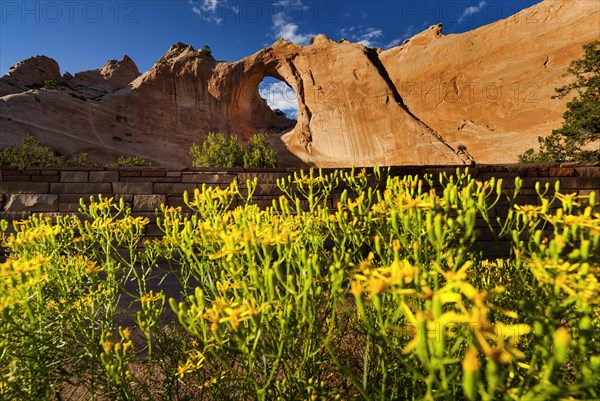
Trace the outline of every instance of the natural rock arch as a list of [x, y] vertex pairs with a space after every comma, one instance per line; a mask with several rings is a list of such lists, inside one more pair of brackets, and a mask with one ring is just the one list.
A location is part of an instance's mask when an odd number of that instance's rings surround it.
[[266, 102], [276, 115], [280, 115], [284, 114], [288, 119], [296, 121], [296, 117], [298, 113], [299, 109], [298, 97], [296, 93], [286, 82], [267, 74], [260, 83], [258, 87], [258, 93], [263, 102]]

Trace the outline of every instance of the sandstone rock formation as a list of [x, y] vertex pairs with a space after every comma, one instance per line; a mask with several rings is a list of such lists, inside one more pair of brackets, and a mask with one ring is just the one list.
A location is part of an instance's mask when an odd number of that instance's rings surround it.
[[436, 25], [408, 40], [401, 46], [383, 52], [380, 57], [402, 98], [410, 109], [454, 147], [463, 143], [476, 161], [487, 163], [517, 162], [517, 155], [531, 147], [537, 147], [537, 137], [560, 127], [568, 99], [552, 99], [556, 88], [565, 84], [568, 79], [563, 76], [571, 61], [583, 55], [582, 45], [600, 38], [600, 3], [596, 1], [562, 0], [547, 0], [506, 19], [463, 34], [443, 36], [441, 26]]
[[[515, 161], [518, 153], [536, 144], [536, 137], [560, 125], [566, 100], [551, 100], [554, 88], [566, 82], [562, 75], [570, 61], [582, 55], [581, 45], [599, 37], [600, 7], [593, 1], [547, 0], [515, 16], [468, 33], [444, 36], [439, 24], [406, 41], [403, 45], [383, 52], [345, 41], [335, 42], [320, 34], [310, 46], [301, 46], [281, 40], [251, 56], [232, 63], [215, 61], [209, 54], [178, 42], [150, 70], [142, 75], [127, 55], [120, 61], [112, 60], [100, 69], [61, 76], [57, 62], [41, 55], [16, 64], [0, 81], [0, 147], [13, 143], [28, 132], [67, 155], [88, 151], [92, 160], [113, 159], [119, 154], [140, 155], [159, 165], [178, 167], [189, 165], [188, 150], [191, 143], [203, 140], [210, 131], [220, 131], [248, 139], [254, 132], [267, 132], [280, 153], [283, 165], [294, 166], [304, 164], [323, 166], [431, 164], [463, 164], [474, 160], [481, 163]], [[275, 115], [258, 95], [258, 85], [266, 75], [285, 81], [297, 93], [299, 108], [297, 122]], [[59, 83], [55, 90], [38, 88], [48, 79]], [[459, 144], [466, 145], [470, 155], [459, 150]]]
[[[463, 159], [434, 132], [403, 107], [401, 100], [380, 62], [376, 50], [348, 42], [335, 43], [323, 35], [318, 35], [311, 46], [304, 47], [281, 40], [252, 56], [234, 64], [222, 64], [217, 67], [216, 79], [209, 83], [209, 90], [216, 96], [244, 106], [237, 110], [236, 121], [255, 114], [251, 106], [256, 102], [246, 103], [257, 91], [258, 85], [266, 74], [287, 82], [297, 94], [299, 103], [299, 112], [296, 125], [291, 131], [284, 134], [281, 139], [291, 153], [302, 161], [322, 166], [337, 166], [387, 164], [463, 164]], [[233, 81], [219, 77], [240, 76], [246, 77], [232, 86]]]
[[[0, 98], [1, 137], [0, 146], [15, 143], [28, 131], [48, 145], [67, 155], [86, 151], [92, 160], [114, 160], [117, 155], [140, 155], [151, 160], [155, 166], [165, 165], [181, 167], [190, 165], [188, 150], [192, 142], [203, 140], [210, 131], [219, 131], [248, 137], [255, 132], [276, 132], [290, 127], [291, 121], [275, 115], [258, 95], [258, 90], [246, 97], [235, 96], [235, 92], [244, 76], [242, 71], [236, 71], [238, 76], [219, 76], [217, 65], [226, 70], [230, 63], [218, 62], [203, 52], [181, 43], [175, 45], [146, 73], [139, 75], [136, 65], [126, 55], [121, 62], [110, 62], [101, 69], [62, 77], [56, 90], [21, 88], [20, 93], [11, 93]], [[0, 84], [11, 83], [14, 79], [12, 73], [0, 79]]]
[[114, 60], [110, 60], [101, 69], [87, 71], [76, 73], [74, 77], [65, 79], [66, 83], [88, 97], [99, 97], [111, 92], [124, 88], [140, 75], [140, 73], [135, 63], [129, 56], [125, 55], [121, 61]]
[[0, 97], [10, 94], [23, 92], [36, 87], [41, 87], [48, 80], [57, 80], [61, 79], [60, 69], [58, 63], [54, 60], [45, 56], [36, 56], [19, 62], [11, 67], [7, 76], [0, 78]]

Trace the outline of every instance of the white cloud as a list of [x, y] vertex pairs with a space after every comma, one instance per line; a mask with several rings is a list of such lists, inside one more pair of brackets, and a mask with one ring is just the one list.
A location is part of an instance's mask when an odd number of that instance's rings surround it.
[[380, 39], [383, 39], [385, 36], [382, 30], [373, 27], [363, 28], [363, 26], [353, 26], [346, 29], [340, 29], [340, 35], [345, 38], [357, 43], [362, 44], [367, 47], [381, 47], [382, 45]]
[[270, 108], [274, 110], [277, 109], [284, 111], [288, 117], [293, 119], [297, 117], [298, 113], [298, 103], [296, 93], [288, 86], [283, 82], [275, 82], [273, 83], [262, 83], [259, 87], [259, 95], [266, 100]]
[[283, 8], [283, 10], [273, 14], [272, 19], [272, 25], [271, 29], [275, 38], [277, 39], [281, 38], [294, 43], [306, 46], [315, 35], [314, 33], [301, 33], [300, 30], [297, 19], [303, 14], [300, 10], [306, 10], [309, 8], [303, 4], [303, 0], [279, 0], [272, 4], [275, 7]]
[[192, 7], [192, 12], [199, 16], [206, 22], [211, 22], [215, 23], [219, 25], [224, 21], [218, 14], [218, 6], [227, 2], [227, 0], [188, 0], [188, 2]]
[[463, 21], [467, 18], [482, 11], [483, 9], [486, 5], [486, 1], [482, 0], [483, 1], [480, 1], [478, 5], [474, 6], [471, 6], [466, 9], [465, 10], [462, 15], [458, 20], [458, 24], [462, 24]]
[[382, 30], [373, 28], [368, 28], [366, 32], [362, 34], [359, 38], [358, 43], [362, 44], [367, 47], [377, 47], [380, 42], [376, 41], [384, 36]]
[[399, 37], [392, 40], [384, 46], [385, 49], [389, 49], [397, 46], [401, 44], [407, 39], [411, 37], [416, 33], [415, 30], [414, 25], [410, 25], [406, 30], [403, 35]]
[[218, 0], [203, 0], [203, 9], [209, 12], [215, 13], [213, 12], [215, 12], [218, 5]]
[[394, 39], [387, 44], [385, 45], [385, 49], [389, 49], [395, 47], [399, 45], [403, 42], [404, 39], [400, 38], [395, 38], [397, 39]]
[[275, 6], [282, 7], [294, 7], [301, 8], [305, 9], [306, 8], [303, 4], [302, 0], [280, 0], [272, 4]]
[[302, 45], [306, 45], [311, 41], [309, 40], [316, 35], [313, 33], [302, 34], [298, 32], [299, 30], [299, 26], [293, 22], [287, 21], [283, 12], [273, 14], [273, 24], [272, 29], [274, 33], [277, 38], [282, 38], [288, 41]]

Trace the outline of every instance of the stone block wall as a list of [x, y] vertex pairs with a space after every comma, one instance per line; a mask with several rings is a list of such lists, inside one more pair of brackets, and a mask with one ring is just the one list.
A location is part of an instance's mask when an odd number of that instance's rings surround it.
[[[106, 169], [48, 168], [2, 168], [0, 172], [0, 219], [11, 221], [24, 219], [35, 213], [43, 213], [51, 216], [59, 214], [78, 214], [81, 199], [88, 203], [92, 196], [96, 198], [100, 195], [118, 200], [123, 199], [132, 209], [132, 214], [136, 216], [144, 216], [153, 221], [161, 204], [185, 207], [182, 194], [186, 191], [191, 192], [204, 185], [226, 187], [235, 180], [239, 182], [241, 191], [245, 191], [245, 184], [248, 179], [259, 178], [260, 184], [255, 192], [254, 201], [263, 206], [270, 205], [272, 200], [278, 196], [276, 180], [293, 174], [293, 170], [260, 170], [248, 171], [240, 169], [227, 171], [223, 170], [207, 170], [201, 169], [174, 171], [159, 169], [137, 168]], [[150, 224], [148, 231], [149, 235], [159, 235], [155, 224]]]
[[[292, 169], [274, 170], [255, 170], [233, 169], [229, 170], [199, 169], [172, 170], [144, 168], [96, 169], [68, 168], [2, 168], [0, 172], [0, 219], [11, 221], [28, 218], [32, 213], [59, 214], [77, 214], [81, 198], [89, 202], [90, 196], [102, 196], [125, 200], [131, 207], [134, 215], [149, 217], [152, 222], [156, 216], [155, 210], [162, 204], [185, 207], [183, 200], [183, 191], [192, 192], [203, 185], [226, 187], [234, 180], [238, 182], [243, 193], [247, 180], [257, 178], [259, 183], [252, 200], [260, 206], [269, 206], [280, 194], [276, 184], [277, 179], [288, 177], [294, 173]], [[514, 187], [514, 180], [517, 176], [524, 179], [518, 202], [532, 204], [539, 202], [534, 188], [536, 182], [553, 184], [560, 180], [561, 192], [585, 194], [595, 190], [600, 195], [600, 164], [574, 164], [570, 165], [476, 165], [469, 167], [469, 172], [477, 179], [484, 180], [494, 177], [504, 179], [504, 187], [509, 191]], [[390, 174], [397, 176], [448, 173], [456, 172], [457, 166], [406, 166], [390, 168]], [[153, 222], [146, 233], [151, 236], [161, 234]], [[495, 212], [498, 216], [506, 213], [507, 205], [499, 204]], [[341, 188], [330, 199], [332, 207], [338, 201]], [[482, 238], [482, 248], [492, 238]]]

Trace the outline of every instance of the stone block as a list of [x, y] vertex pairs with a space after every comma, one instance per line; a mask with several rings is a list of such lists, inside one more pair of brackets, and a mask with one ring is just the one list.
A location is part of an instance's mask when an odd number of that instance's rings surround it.
[[142, 177], [163, 177], [167, 174], [166, 173], [165, 171], [155, 170], [151, 170], [149, 171], [142, 171], [141, 173]]
[[31, 181], [34, 182], [58, 182], [60, 181], [60, 177], [57, 173], [56, 175], [35, 175], [30, 177]]
[[253, 196], [251, 202], [253, 204], [257, 205], [259, 208], [264, 209], [272, 206], [274, 197], [269, 196]]
[[175, 177], [169, 177], [163, 176], [165, 177], [153, 177], [149, 179], [145, 177], [141, 177], [146, 179], [146, 181], [150, 181], [156, 184], [157, 183], [179, 183], [181, 182], [181, 178]]
[[562, 193], [569, 192], [573, 192], [580, 189], [600, 189], [600, 180], [595, 177], [569, 177], [565, 178], [561, 178], [560, 181], [561, 185], [560, 186]]
[[198, 185], [190, 183], [155, 183], [154, 186], [154, 193], [159, 194], [167, 194], [180, 195], [184, 193], [182, 192], [188, 191], [189, 193], [193, 193], [194, 189], [198, 187]]
[[571, 177], [575, 175], [575, 169], [570, 167], [550, 167], [548, 173], [550, 177]]
[[141, 171], [133, 170], [120, 170], [119, 173], [121, 177], [136, 177], [141, 176]]
[[89, 175], [87, 171], [60, 171], [60, 182], [71, 183], [88, 183]]
[[0, 219], [3, 219], [9, 221], [9, 232], [13, 232], [15, 231], [10, 229], [15, 221], [19, 221], [24, 220], [30, 217], [34, 212], [24, 211], [18, 211], [20, 212], [12, 211], [0, 211]]
[[541, 178], [549, 176], [549, 169], [545, 167], [541, 166], [533, 165], [528, 165], [524, 166], [516, 165], [514, 172], [515, 172], [515, 176], [519, 176], [523, 178], [532, 178], [539, 177]]
[[119, 171], [91, 171], [89, 174], [89, 183], [96, 183], [115, 182], [119, 181]]
[[18, 174], [14, 174], [11, 172], [5, 172], [2, 177], [2, 181], [11, 182], [26, 182], [31, 181], [31, 176], [17, 173]]
[[78, 203], [60, 203], [59, 208], [59, 212], [64, 213], [69, 213], [76, 212], [80, 209], [80, 204]]
[[133, 211], [154, 211], [157, 209], [159, 209], [161, 204], [166, 202], [166, 195], [134, 195], [133, 200]]
[[132, 203], [134, 195], [132, 194], [117, 194], [113, 196], [115, 203], [121, 202], [120, 201], [121, 199], [126, 203], [129, 205]]
[[283, 194], [282, 192], [276, 184], [258, 184], [255, 190], [254, 195], [273, 196], [274, 198], [279, 196]]
[[153, 194], [153, 182], [113, 182], [113, 189], [114, 193], [119, 194]]
[[575, 169], [577, 173], [578, 176], [583, 177], [594, 177], [600, 180], [600, 167], [576, 167]]
[[232, 182], [237, 178], [237, 174], [222, 173], [194, 172], [183, 172], [181, 178], [181, 182], [188, 183], [188, 182], [200, 184], [204, 183], [211, 184], [228, 184]]
[[[64, 203], [79, 203], [81, 198], [87, 203], [89, 203], [90, 199], [90, 195], [76, 194], [59, 194], [59, 201], [61, 204]], [[98, 200], [98, 196], [94, 194], [94, 199]]]
[[0, 182], [0, 193], [9, 194], [15, 194], [30, 193], [37, 194], [48, 193], [49, 189], [49, 184], [45, 182]]
[[145, 231], [145, 236], [150, 237], [160, 237], [165, 234], [160, 230], [160, 229], [157, 224], [151, 222], [146, 226]]
[[261, 183], [276, 184], [277, 179], [287, 178], [288, 176], [293, 175], [293, 173], [283, 172], [244, 172], [237, 175], [238, 183], [241, 186], [245, 186], [247, 181], [257, 179], [259, 186]]
[[171, 207], [179, 207], [186, 208], [187, 206], [184, 201], [182, 196], [169, 196], [167, 199], [166, 204]]
[[8, 211], [14, 211], [19, 212], [23, 211], [32, 212], [55, 212], [59, 210], [59, 199], [58, 195], [46, 194], [12, 194], [7, 195], [3, 210]]
[[7, 167], [9, 166], [0, 168], [3, 174], [22, 174], [22, 169], [17, 167]]
[[[164, 182], [161, 180], [170, 180], [165, 177], [144, 177], [141, 176], [137, 177], [120, 177], [119, 182], [157, 182], [157, 180], [160, 180], [160, 182]], [[179, 183], [179, 180], [175, 181]], [[168, 182], [170, 181], [165, 181]]]
[[34, 175], [39, 175], [41, 174], [41, 170], [32, 168], [25, 168], [22, 172], [23, 175], [33, 176]]
[[108, 194], [112, 193], [112, 184], [108, 183], [50, 183], [50, 193], [61, 194], [89, 194], [87, 197], [90, 195], [103, 194]]
[[[539, 196], [537, 195], [524, 195], [520, 193], [517, 197], [516, 202], [519, 205], [535, 205], [539, 203]], [[499, 206], [503, 206], [500, 204], [496, 205]], [[499, 208], [498, 206], [497, 209]]]

